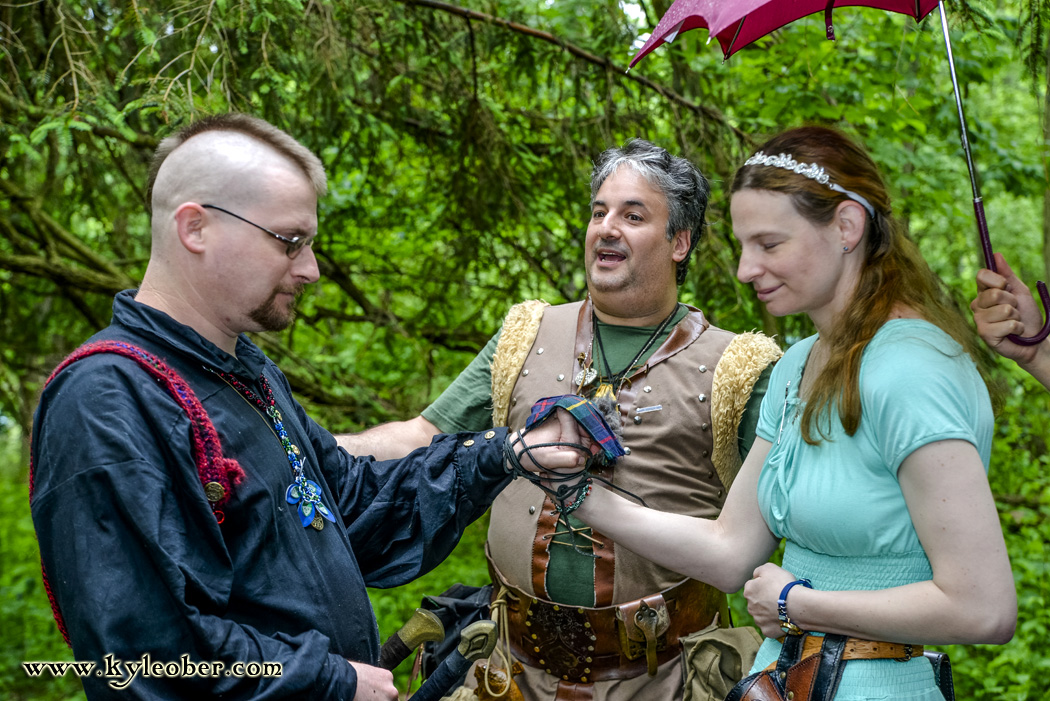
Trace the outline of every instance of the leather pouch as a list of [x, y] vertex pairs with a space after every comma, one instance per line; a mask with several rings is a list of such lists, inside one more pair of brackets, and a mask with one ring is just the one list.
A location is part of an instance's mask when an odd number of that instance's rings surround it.
[[629, 661], [646, 657], [649, 676], [655, 676], [657, 667], [657, 653], [677, 643], [677, 639], [668, 640], [668, 632], [670, 625], [670, 616], [662, 594], [656, 594], [640, 600], [619, 606], [616, 612], [617, 626], [621, 642], [621, 652]]
[[946, 701], [955, 701], [954, 687], [951, 664], [948, 655], [945, 653], [930, 651], [925, 651], [924, 655], [932, 664], [934, 671], [935, 680]]
[[824, 637], [820, 651], [800, 661], [804, 635], [787, 635], [775, 668], [758, 672], [743, 679], [726, 696], [725, 701], [813, 701], [831, 701], [834, 697], [841, 679], [843, 668], [842, 656], [847, 640], [846, 636], [829, 634]]

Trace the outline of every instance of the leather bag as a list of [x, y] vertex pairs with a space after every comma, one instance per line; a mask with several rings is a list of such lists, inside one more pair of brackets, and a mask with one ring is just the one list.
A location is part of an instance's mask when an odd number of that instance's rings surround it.
[[831, 701], [834, 697], [841, 679], [844, 662], [842, 658], [847, 636], [828, 634], [824, 638], [819, 652], [800, 661], [805, 635], [787, 635], [783, 644], [780, 656], [774, 669], [764, 670], [745, 677], [726, 696], [725, 701], [788, 701]]

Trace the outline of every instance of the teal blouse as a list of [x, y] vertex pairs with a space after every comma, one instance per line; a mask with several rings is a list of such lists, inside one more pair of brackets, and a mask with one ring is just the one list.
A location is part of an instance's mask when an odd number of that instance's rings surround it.
[[[821, 424], [829, 438], [811, 446], [801, 438], [800, 422], [803, 404], [797, 393], [806, 361], [817, 337], [809, 337], [790, 348], [775, 368], [762, 405], [757, 434], [773, 444], [760, 474], [758, 492], [759, 509], [773, 534], [787, 539], [783, 565], [791, 574], [810, 579], [817, 590], [867, 590], [884, 589], [932, 578], [932, 568], [915, 532], [897, 477], [901, 462], [917, 448], [936, 441], [958, 439], [974, 444], [987, 471], [993, 430], [992, 408], [986, 388], [970, 356], [941, 329], [921, 319], [888, 320], [865, 349], [860, 370], [861, 422], [854, 436], [847, 436], [836, 413]], [[887, 698], [940, 699], [928, 661], [918, 659], [905, 663], [888, 660], [858, 660], [847, 663], [837, 697], [837, 701]], [[753, 669], [760, 670], [779, 655], [779, 642], [766, 639]]]

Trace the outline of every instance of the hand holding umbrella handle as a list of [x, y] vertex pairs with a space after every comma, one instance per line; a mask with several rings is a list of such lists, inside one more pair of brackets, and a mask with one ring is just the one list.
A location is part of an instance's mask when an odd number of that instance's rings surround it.
[[[1042, 327], [1035, 335], [1027, 337], [1016, 335], [1010, 335], [1006, 338], [1017, 345], [1029, 346], [1039, 344], [1050, 335], [1050, 294], [1044, 281], [1038, 281], [1036, 286], [1044, 311], [1044, 321]], [[974, 209], [979, 232], [982, 250], [987, 268], [998, 273], [990, 241], [983, 203], [980, 197], [975, 197], [974, 202]]]
[[[979, 185], [967, 134], [968, 130], [956, 73], [949, 29], [943, 3], [939, 1], [938, 6], [950, 75], [959, 118], [961, 142], [966, 159], [973, 195], [973, 203], [983, 256], [988, 269], [997, 272], [992, 249]], [[1035, 345], [1043, 341], [1050, 333], [1050, 295], [1044, 282], [1038, 281], [1037, 287], [1044, 311], [1044, 322], [1042, 328], [1035, 335], [1028, 337], [1013, 335], [1006, 337], [1013, 343], [1025, 346]]]

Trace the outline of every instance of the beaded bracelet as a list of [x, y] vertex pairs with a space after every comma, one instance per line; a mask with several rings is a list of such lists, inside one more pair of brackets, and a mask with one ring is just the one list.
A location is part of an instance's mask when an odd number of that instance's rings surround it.
[[786, 599], [789, 592], [795, 585], [802, 585], [803, 587], [812, 589], [812, 585], [809, 579], [801, 578], [786, 585], [781, 592], [777, 604], [778, 616], [781, 628], [785, 633], [793, 635], [801, 635], [804, 631], [790, 619], [787, 613], [787, 604]]
[[[580, 482], [577, 488], [578, 493], [573, 502], [566, 506], [562, 505], [558, 507], [558, 511], [563, 515], [567, 515], [578, 509], [582, 504], [585, 499], [591, 492], [593, 487], [591, 478], [587, 478]], [[585, 489], [582, 485], [586, 485]]]

